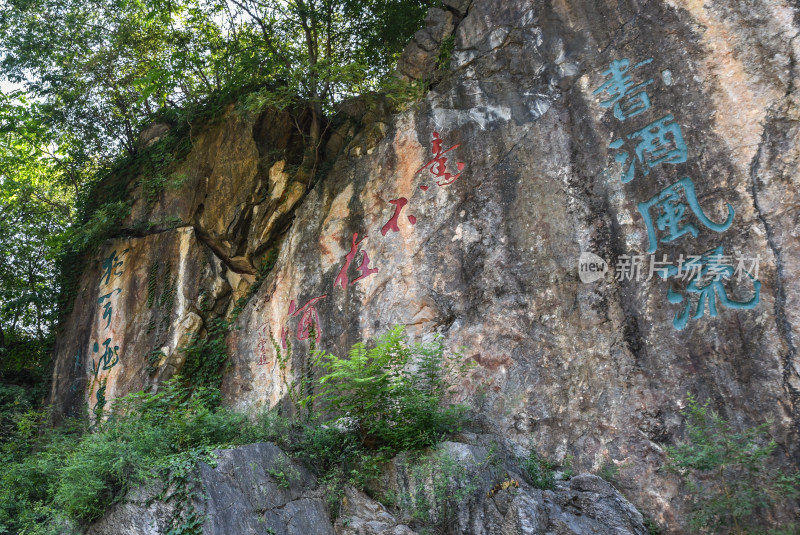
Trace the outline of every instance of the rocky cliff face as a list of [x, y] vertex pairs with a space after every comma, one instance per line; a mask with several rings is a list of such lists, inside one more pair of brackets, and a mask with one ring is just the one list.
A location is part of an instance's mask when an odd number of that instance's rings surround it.
[[[800, 378], [795, 345], [800, 333], [799, 140], [797, 89], [800, 13], [796, 5], [778, 0], [612, 2], [447, 0], [445, 9], [433, 10], [397, 66], [404, 77], [432, 79], [432, 88], [419, 103], [391, 116], [380, 99], [343, 105], [349, 119], [328, 129], [325, 178], [309, 186], [293, 177], [301, 154], [299, 133], [288, 113], [268, 112], [252, 118], [231, 110], [223, 121], [194, 134], [192, 152], [179, 170], [188, 180], [150, 205], [134, 183], [130, 195], [139, 196], [128, 224], [142, 236], [110, 243], [83, 275], [82, 289], [58, 342], [52, 399], [65, 411], [154, 385], [181, 369], [187, 340], [208, 330], [214, 317], [226, 317], [254, 282], [263, 259], [275, 251], [277, 263], [244, 308], [227, 340], [231, 360], [222, 384], [226, 403], [243, 410], [278, 403], [287, 392], [273, 344], [292, 344], [294, 370], [304, 361], [312, 334], [324, 350], [342, 355], [352, 344], [401, 323], [416, 338], [441, 333], [475, 365], [460, 394], [481, 410], [493, 433], [512, 448], [533, 438], [538, 450], [558, 461], [573, 454], [577, 468], [590, 471], [610, 462], [619, 466], [621, 490], [636, 504], [672, 530], [680, 530], [683, 502], [676, 479], [657, 470], [664, 458], [662, 446], [684, 436], [679, 412], [691, 391], [741, 427], [769, 420], [784, 463], [797, 464]], [[436, 71], [443, 43], [454, 45], [447, 69]]]
[[[260, 443], [218, 452], [216, 467], [200, 464], [196, 485], [202, 485], [202, 499], [197, 499], [196, 508], [204, 513], [203, 533], [210, 535], [248, 534], [277, 535], [419, 535], [409, 527], [410, 515], [392, 515], [386, 507], [351, 487], [343, 498], [341, 516], [332, 523], [326, 510], [324, 492], [312, 475], [300, 465], [296, 465], [273, 443]], [[464, 443], [444, 442], [440, 450], [466, 468], [474, 492], [464, 494], [447, 517], [438, 522], [439, 532], [502, 535], [520, 535], [549, 534], [578, 535], [589, 533], [600, 535], [626, 534], [643, 535], [647, 533], [641, 514], [607, 482], [590, 474], [579, 475], [551, 490], [534, 490], [520, 478], [506, 480], [516, 486], [493, 488], [492, 472], [485, 467], [490, 451], [485, 445], [470, 446]], [[156, 535], [169, 532], [176, 505], [154, 499], [160, 490], [156, 485], [135, 490], [124, 502], [112, 507], [103, 518], [89, 528], [88, 535], [115, 535], [129, 533]], [[430, 478], [416, 477], [410, 473], [404, 459], [397, 459], [387, 468], [380, 494], [390, 491], [409, 500], [417, 499], [422, 492], [430, 492]], [[276, 480], [275, 475], [278, 470], [291, 474], [284, 481]], [[430, 510], [431, 515], [443, 517], [442, 511]]]

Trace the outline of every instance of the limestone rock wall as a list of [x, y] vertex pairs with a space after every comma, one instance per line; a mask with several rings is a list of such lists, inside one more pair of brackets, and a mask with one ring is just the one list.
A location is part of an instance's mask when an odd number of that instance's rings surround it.
[[[684, 436], [680, 414], [687, 392], [712, 401], [713, 407], [741, 427], [768, 420], [786, 466], [797, 466], [800, 381], [796, 350], [800, 293], [798, 241], [798, 7], [783, 0], [537, 1], [451, 0], [434, 13], [402, 58], [399, 70], [409, 78], [429, 77], [434, 85], [421, 102], [391, 117], [370, 110], [336, 130], [327, 145], [332, 168], [309, 191], [291, 178], [296, 133], [286, 117], [273, 112], [249, 119], [234, 114], [198, 136], [185, 167], [190, 179], [181, 189], [167, 192], [154, 207], [135, 205], [133, 218], [156, 220], [176, 214], [185, 227], [110, 245], [84, 275], [85, 286], [58, 346], [53, 399], [94, 404], [103, 379], [106, 399], [151, 384], [180, 367], [179, 338], [201, 328], [200, 293], [213, 295], [218, 314], [225, 314], [254, 279], [259, 256], [269, 247], [280, 247], [276, 266], [249, 302], [228, 339], [231, 363], [222, 386], [226, 403], [243, 410], [280, 402], [287, 388], [271, 340], [292, 342], [295, 368], [305, 359], [312, 330], [322, 349], [343, 355], [352, 344], [402, 323], [415, 338], [440, 333], [476, 365], [460, 393], [479, 407], [495, 434], [512, 445], [534, 441], [540, 451], [558, 462], [570, 453], [581, 471], [617, 464], [623, 493], [660, 522], [678, 530], [684, 504], [676, 478], [659, 471], [666, 445]], [[148, 332], [147, 275], [154, 258], [172, 262], [176, 293], [166, 332]], [[98, 283], [104, 259], [128, 249], [109, 326], [99, 299], [114, 286]], [[117, 367], [93, 375], [91, 349], [111, 335], [120, 349]], [[440, 45], [451, 31], [455, 41], [448, 69], [435, 71]], [[147, 375], [145, 354], [154, 347], [165, 348], [157, 372]], [[602, 278], [585, 283], [603, 267], [609, 270]]]
[[[347, 489], [340, 515], [332, 522], [325, 505], [325, 491], [312, 474], [300, 464], [295, 464], [273, 443], [257, 443], [216, 453], [216, 466], [198, 465], [196, 482], [203, 487], [193, 502], [194, 509], [204, 517], [203, 533], [210, 535], [250, 534], [263, 535], [414, 535], [428, 531], [414, 531], [408, 525], [412, 520], [409, 506], [402, 515], [391, 515], [384, 506], [352, 488]], [[581, 474], [546, 491], [531, 488], [519, 478], [507, 480], [518, 485], [507, 488], [492, 488], [497, 475], [486, 467], [488, 448], [446, 441], [440, 448], [440, 453], [458, 459], [476, 490], [471, 496], [455, 504], [451, 515], [438, 520], [439, 529], [449, 529], [453, 532], [513, 535], [531, 535], [549, 533], [568, 535], [594, 534], [605, 535], [624, 533], [643, 535], [647, 533], [641, 514], [607, 482], [591, 474]], [[153, 500], [163, 490], [157, 481], [136, 490], [123, 501], [112, 506], [103, 518], [94, 523], [87, 531], [87, 535], [118, 535], [129, 533], [156, 535], [169, 532], [175, 525], [176, 503]], [[386, 481], [386, 487], [412, 499], [412, 492], [431, 492], [430, 482], [415, 480], [404, 473], [404, 480]], [[277, 471], [290, 474], [282, 481], [274, 476]], [[414, 482], [415, 490], [402, 487], [404, 482]]]
[[102, 411], [110, 400], [160, 382], [181, 368], [185, 356], [177, 349], [188, 344], [191, 338], [200, 334], [204, 326], [198, 307], [202, 289], [209, 288], [209, 303], [229, 297], [232, 290], [225, 280], [225, 266], [199, 241], [193, 228], [186, 227], [137, 239], [115, 241], [106, 247], [99, 258], [88, 266], [81, 280], [73, 312], [61, 329], [64, 334], [57, 338], [55, 370], [51, 394], [65, 412], [71, 412], [88, 402], [91, 415]]
[[56, 362], [51, 398], [63, 412], [72, 412], [88, 402], [91, 415], [103, 408], [106, 401], [143, 388], [155, 387], [181, 369], [186, 355], [180, 349], [190, 344], [193, 338], [205, 336], [215, 319], [229, 317], [237, 302], [248, 293], [262, 263], [279, 242], [306, 187], [284, 170], [296, 165], [302, 147], [300, 134], [291, 115], [269, 110], [255, 117], [229, 107], [222, 121], [207, 125], [191, 138], [192, 149], [187, 158], [170, 171], [171, 180], [180, 186], [163, 188], [154, 200], [143, 192], [147, 176], [139, 176], [127, 186], [133, 209], [123, 225], [131, 237], [106, 244], [84, 271], [72, 312], [63, 324], [55, 347]]

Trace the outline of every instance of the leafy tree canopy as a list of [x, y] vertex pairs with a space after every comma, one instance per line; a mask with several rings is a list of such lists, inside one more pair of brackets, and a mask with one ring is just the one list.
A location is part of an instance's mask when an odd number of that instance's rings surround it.
[[388, 73], [406, 41], [418, 27], [432, 0], [6, 0], [8, 6], [0, 14], [0, 65], [7, 80], [24, 84], [28, 94], [42, 101], [42, 113], [54, 130], [68, 131], [82, 140], [83, 157], [112, 153], [119, 147], [134, 153], [137, 130], [161, 109], [196, 105], [216, 93], [254, 87], [269, 87], [283, 94], [328, 104], [339, 98], [376, 88]]

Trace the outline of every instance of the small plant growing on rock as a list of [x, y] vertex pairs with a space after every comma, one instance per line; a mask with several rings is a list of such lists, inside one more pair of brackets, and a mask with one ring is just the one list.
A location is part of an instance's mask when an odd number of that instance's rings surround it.
[[562, 475], [563, 479], [571, 479], [574, 475], [574, 470], [572, 466], [572, 463], [574, 459], [574, 456], [570, 454], [567, 454], [564, 459], [562, 466]]
[[619, 476], [620, 470], [618, 465], [610, 458], [606, 457], [603, 461], [597, 473], [598, 476], [611, 483], [617, 483]]
[[524, 470], [531, 485], [541, 490], [552, 489], [555, 487], [555, 478], [554, 465], [539, 455], [536, 451], [534, 444], [531, 441], [529, 454], [521, 460], [521, 465]]
[[656, 522], [651, 518], [643, 514], [645, 528], [648, 530], [648, 535], [661, 535], [662, 529], [657, 522]]
[[441, 449], [419, 459], [411, 468], [411, 474], [414, 485], [413, 490], [402, 497], [404, 508], [408, 509], [414, 519], [421, 524], [420, 533], [434, 533], [438, 535], [448, 535], [456, 531], [458, 506], [478, 489], [477, 474], [470, 474], [464, 464], [457, 459], [449, 452]]
[[442, 69], [447, 69], [449, 66], [455, 46], [455, 35], [451, 34], [443, 39], [441, 43], [437, 60], [437, 68]]
[[268, 469], [267, 472], [275, 481], [280, 488], [287, 489], [290, 487], [291, 483], [300, 480], [300, 474], [296, 468], [292, 465], [286, 456], [280, 455], [276, 460], [273, 466]]
[[710, 533], [748, 534], [758, 525], [758, 515], [787, 497], [797, 497], [800, 492], [800, 472], [785, 474], [767, 466], [768, 460], [776, 446], [775, 442], [767, 439], [767, 423], [737, 432], [730, 423], [708, 407], [708, 402], [702, 405], [689, 394], [688, 405], [684, 412], [689, 437], [687, 442], [668, 448], [668, 469], [682, 476], [690, 493], [692, 508], [691, 524], [694, 529]]

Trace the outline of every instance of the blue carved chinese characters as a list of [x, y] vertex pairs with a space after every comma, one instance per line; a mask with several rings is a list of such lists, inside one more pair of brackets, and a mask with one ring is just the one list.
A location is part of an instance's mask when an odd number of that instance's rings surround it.
[[[592, 93], [596, 95], [604, 92], [608, 98], [600, 102], [601, 107], [612, 107], [614, 116], [621, 121], [639, 114], [650, 108], [650, 98], [643, 88], [652, 83], [653, 78], [636, 85], [628, 72], [630, 64], [629, 59], [613, 60], [608, 69], [601, 74], [608, 79]], [[652, 58], [636, 64], [633, 68], [638, 68], [653, 61]]]
[[111, 298], [115, 293], [121, 293], [122, 290], [120, 288], [116, 288], [111, 292], [102, 296], [98, 300], [98, 304], [102, 304], [108, 298], [108, 302], [104, 304], [104, 308], [103, 319], [106, 319], [107, 321], [105, 328], [109, 328], [113, 309], [112, 311]]
[[[728, 214], [722, 222], [708, 217], [699, 202], [694, 182], [687, 176], [664, 188], [647, 201], [638, 203], [637, 207], [644, 220], [647, 230], [650, 265], [648, 280], [656, 273], [663, 279], [688, 281], [684, 296], [668, 286], [667, 298], [670, 303], [679, 304], [686, 302], [674, 319], [673, 326], [677, 329], [685, 328], [690, 318], [699, 319], [705, 315], [706, 305], [709, 317], [716, 317], [718, 306], [735, 309], [752, 309], [758, 304], [760, 296], [760, 283], [757, 278], [757, 267], [754, 275], [742, 265], [735, 267], [723, 259], [721, 245], [684, 264], [682, 254], [677, 268], [669, 265], [665, 257], [660, 263], [653, 256], [660, 244], [673, 242], [686, 235], [697, 238], [702, 227], [719, 234], [731, 228], [735, 213], [731, 204], [726, 204]], [[646, 177], [663, 164], [677, 165], [687, 161], [688, 149], [681, 127], [675, 120], [673, 114], [669, 112], [656, 119], [642, 115], [636, 126], [617, 135], [609, 145], [615, 161], [621, 166], [620, 181], [624, 184], [631, 182], [637, 175]], [[655, 81], [651, 77], [638, 84], [634, 78], [636, 71], [652, 62], [651, 58], [634, 64], [628, 59], [613, 60], [602, 73], [603, 81], [592, 93], [600, 98], [599, 107], [612, 109], [614, 117], [622, 123], [645, 112], [651, 112], [652, 98], [647, 89]], [[619, 257], [617, 280], [638, 280], [645, 266], [641, 255], [623, 255]], [[740, 301], [729, 297], [723, 283], [737, 273], [753, 283], [754, 293], [748, 300]], [[674, 82], [671, 71], [663, 70], [662, 75], [665, 85], [671, 86]], [[698, 296], [695, 310], [691, 310], [691, 297], [694, 293]], [[691, 271], [690, 276], [680, 276], [682, 268]], [[646, 189], [656, 183], [640, 185]]]
[[[126, 249], [119, 256], [115, 249], [110, 255], [102, 260], [101, 265], [100, 287], [102, 291], [97, 303], [103, 307], [102, 319], [106, 323], [100, 327], [100, 331], [109, 331], [113, 314], [113, 298], [123, 292], [121, 288], [115, 288], [107, 293], [102, 293], [124, 273], [121, 268], [124, 263], [122, 259], [130, 250]], [[101, 345], [95, 341], [92, 346], [92, 352], [100, 355], [97, 360], [92, 356], [91, 363], [91, 372], [97, 381], [101, 371], [111, 370], [119, 361], [119, 345], [113, 344], [111, 336], [108, 335], [102, 344], [103, 349], [101, 354]], [[96, 394], [97, 402], [95, 406], [95, 413], [99, 415], [105, 403], [106, 378], [101, 378]]]
[[103, 260], [101, 268], [102, 269], [101, 282], [101, 286], [109, 284], [113, 276], [115, 278], [122, 275], [124, 271], [118, 271], [116, 270], [124, 264], [121, 258], [130, 251], [126, 249], [118, 256], [116, 250], [113, 251], [109, 257]]
[[[615, 155], [615, 160], [622, 165], [623, 171], [621, 178], [622, 183], [628, 183], [634, 178], [637, 160], [641, 165], [642, 171], [645, 176], [649, 174], [651, 169], [663, 163], [673, 164], [682, 163], [687, 160], [688, 151], [679, 125], [673, 122], [673, 116], [669, 114], [626, 136], [630, 140], [641, 140], [635, 145], [634, 152], [635, 157], [631, 157], [629, 151], [621, 151]], [[609, 147], [613, 149], [621, 149], [624, 144], [622, 137], [610, 143]]]
[[[673, 320], [673, 326], [680, 331], [685, 328], [690, 318], [699, 319], [705, 315], [706, 304], [708, 307], [708, 315], [713, 318], [717, 316], [717, 300], [724, 308], [737, 309], [752, 309], [759, 303], [761, 283], [748, 272], [747, 277], [753, 283], [754, 293], [748, 301], [736, 301], [729, 297], [724, 286], [724, 281], [730, 279], [735, 273], [734, 267], [730, 264], [725, 262], [723, 254], [723, 246], [718, 246], [699, 257], [693, 258], [683, 265], [684, 269], [692, 274], [686, 292], [690, 294], [697, 294], [698, 298], [694, 313], [691, 315], [691, 299], [683, 296], [669, 287], [667, 291], [667, 298], [670, 303], [677, 304], [683, 303], [686, 298], [686, 303], [682, 310], [676, 314]], [[665, 279], [676, 278], [681, 272], [680, 267], [673, 267], [668, 268]]]
[[[119, 346], [115, 346], [111, 347], [111, 338], [107, 338], [103, 343], [104, 351], [99, 360], [96, 362], [92, 358], [93, 372], [96, 377], [100, 370], [109, 370], [117, 364], [119, 360]], [[93, 345], [93, 352], [98, 353], [101, 347], [95, 342]]]
[[[724, 223], [715, 223], [706, 216], [698, 202], [694, 185], [689, 177], [685, 177], [664, 189], [646, 202], [640, 203], [637, 206], [644, 219], [647, 228], [649, 244], [648, 253], [652, 253], [656, 251], [659, 242], [668, 243], [688, 233], [694, 237], [698, 236], [698, 229], [694, 224], [683, 221], [686, 216], [687, 205], [698, 220], [706, 227], [716, 232], [722, 232], [728, 229], [732, 223], [734, 215], [734, 210], [731, 204], [727, 204], [728, 216]], [[667, 232], [659, 241], [657, 236], [656, 229]], [[652, 211], [659, 212], [654, 223]]]

